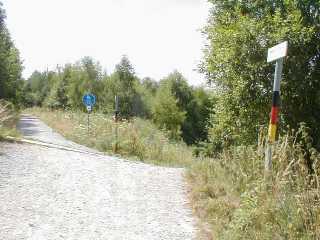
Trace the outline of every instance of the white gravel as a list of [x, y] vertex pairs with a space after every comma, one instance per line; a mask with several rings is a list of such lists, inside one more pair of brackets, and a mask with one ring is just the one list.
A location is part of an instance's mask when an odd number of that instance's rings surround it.
[[[158, 239], [165, 240], [184, 239], [195, 239], [196, 234], [195, 223], [186, 195], [186, 189], [182, 169], [164, 168], [138, 163], [101, 155], [94, 156], [86, 154], [33, 145], [23, 144], [0, 143], [0, 239], [7, 240], [33, 239], [38, 240], [56, 239], [97, 240], [102, 239], [113, 240], [147, 240]], [[38, 120], [24, 115], [20, 127], [25, 134], [32, 138], [53, 143], [81, 148], [82, 146], [67, 141]]]

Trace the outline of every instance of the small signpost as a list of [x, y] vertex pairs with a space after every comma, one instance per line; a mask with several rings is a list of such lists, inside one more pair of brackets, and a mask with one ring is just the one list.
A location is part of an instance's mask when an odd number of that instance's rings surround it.
[[276, 138], [276, 134], [278, 121], [278, 117], [280, 109], [280, 84], [282, 75], [283, 63], [283, 58], [287, 56], [288, 47], [288, 43], [289, 42], [285, 41], [269, 49], [268, 52], [267, 62], [277, 61], [276, 62], [274, 81], [273, 89], [272, 106], [268, 134], [268, 139], [265, 157], [265, 178], [269, 178], [272, 168], [272, 147], [275, 142]]
[[288, 43], [289, 42], [285, 41], [269, 49], [268, 48], [268, 53], [267, 62], [271, 62], [276, 60], [284, 58], [286, 55], [287, 57]]
[[117, 96], [115, 96], [115, 122], [116, 126], [115, 129], [116, 141], [114, 149], [114, 152], [117, 153], [118, 149], [118, 128], [119, 112], [120, 114], [119, 107], [119, 97]]
[[96, 96], [90, 93], [89, 94], [85, 94], [82, 99], [83, 103], [86, 107], [88, 115], [87, 120], [88, 134], [89, 134], [90, 118], [89, 116], [93, 109], [93, 107], [96, 103]]

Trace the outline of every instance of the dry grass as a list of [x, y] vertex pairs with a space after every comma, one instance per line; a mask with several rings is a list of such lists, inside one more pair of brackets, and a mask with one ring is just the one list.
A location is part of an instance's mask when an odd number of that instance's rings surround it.
[[[225, 151], [214, 159], [208, 159], [193, 165], [188, 178], [192, 186], [193, 207], [199, 216], [209, 222], [212, 231], [211, 238], [216, 239], [320, 239], [320, 198], [319, 171], [320, 155], [312, 148], [305, 150], [305, 143], [297, 141], [297, 136], [287, 135], [276, 144], [273, 157], [274, 167], [273, 183], [271, 189], [264, 184], [263, 170], [264, 156], [263, 152], [264, 146], [255, 147], [251, 146], [236, 147]], [[311, 173], [306, 164], [306, 156], [311, 154], [313, 166]]]
[[[53, 111], [37, 108], [27, 109], [27, 112], [37, 116], [68, 139], [86, 146], [98, 149], [99, 151], [106, 152], [110, 154], [118, 154], [125, 157], [145, 162], [168, 166], [181, 167], [186, 166], [191, 164], [193, 160], [192, 151], [184, 143], [171, 142], [168, 138], [166, 133], [157, 129], [151, 122], [137, 118], [130, 121], [124, 121], [117, 123], [113, 121], [112, 117], [99, 113], [90, 114], [90, 130], [88, 135], [87, 126], [87, 114], [79, 111], [75, 112]], [[116, 138], [116, 128], [118, 128], [118, 138]]]
[[19, 134], [17, 130], [16, 129], [16, 123], [19, 117], [18, 113], [14, 110], [14, 108], [12, 104], [6, 101], [2, 100], [0, 100], [0, 140], [2, 140], [7, 136], [19, 136]]

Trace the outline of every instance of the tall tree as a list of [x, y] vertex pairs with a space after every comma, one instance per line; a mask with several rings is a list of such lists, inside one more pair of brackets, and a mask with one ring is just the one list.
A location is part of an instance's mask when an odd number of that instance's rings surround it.
[[50, 88], [50, 92], [45, 100], [45, 104], [47, 107], [54, 108], [64, 108], [64, 109], [69, 106], [68, 101], [69, 101], [67, 93], [70, 79], [71, 79], [72, 65], [68, 64], [63, 68], [59, 67], [58, 66], [57, 72], [55, 72], [53, 76], [51, 81], [52, 83]]
[[170, 91], [177, 100], [177, 105], [181, 111], [185, 112], [185, 118], [181, 126], [182, 136], [183, 140], [188, 144], [193, 144], [197, 142], [206, 140], [208, 133], [207, 125], [213, 105], [209, 95], [206, 91], [201, 88], [195, 89], [189, 85], [187, 81], [182, 74], [177, 71], [170, 74], [164, 79], [161, 82], [169, 87]]
[[102, 88], [102, 73], [100, 64], [89, 57], [84, 57], [84, 58], [67, 70], [68, 72], [66, 76], [64, 76], [68, 78], [67, 97], [68, 95], [68, 104], [73, 107], [78, 108], [83, 108], [82, 98], [84, 94], [89, 93], [93, 93], [98, 96]]
[[8, 30], [5, 22], [6, 16], [3, 7], [2, 3], [0, 1], [0, 97], [8, 100], [14, 103], [19, 103], [23, 84], [21, 79], [22, 67], [21, 61], [19, 55], [19, 51], [15, 47], [12, 41]]
[[140, 85], [137, 81], [136, 88], [137, 92], [140, 97], [141, 101], [139, 114], [137, 115], [148, 118], [152, 118], [152, 108], [154, 101], [155, 96], [159, 86], [158, 82], [148, 77], [143, 79], [142, 80]]
[[284, 1], [258, 1], [248, 0], [244, 1], [234, 0], [230, 1], [216, 0], [210, 0], [213, 5], [210, 18], [204, 31], [207, 36], [209, 44], [205, 51], [205, 58], [202, 65], [202, 70], [207, 76], [208, 82], [214, 85], [218, 96], [218, 102], [216, 106], [211, 137], [213, 141], [221, 140], [224, 144], [239, 143], [255, 143], [259, 127], [268, 123], [270, 107], [274, 66], [266, 62], [267, 48], [285, 40], [289, 40], [289, 57], [286, 59], [281, 89], [282, 103], [281, 125], [289, 125], [294, 128], [298, 127], [299, 122], [305, 122], [313, 130], [312, 134], [316, 144], [320, 149], [320, 106], [319, 95], [320, 83], [319, 79], [320, 59], [320, 32], [319, 15], [320, 1], [296, 1], [292, 0]]
[[178, 101], [172, 93], [169, 85], [164, 81], [157, 92], [154, 103], [152, 111], [154, 121], [160, 127], [165, 129], [169, 131], [171, 138], [175, 139], [179, 139], [181, 136], [181, 127], [185, 119], [186, 112], [180, 110], [178, 106]]
[[138, 79], [136, 78], [134, 69], [127, 56], [123, 56], [119, 64], [117, 64], [115, 68], [115, 72], [111, 75], [110, 80], [110, 85], [112, 85], [113, 94], [118, 96], [120, 101], [119, 108], [120, 106], [120, 114], [124, 117], [128, 117], [136, 115], [138, 113], [134, 110], [137, 110], [136, 106], [140, 100], [136, 90], [136, 86]]
[[50, 78], [55, 74], [52, 72], [50, 73], [46, 71], [42, 73], [38, 71], [34, 71], [26, 83], [24, 91], [26, 100], [25, 104], [28, 105], [42, 106], [43, 101], [44, 101], [48, 94], [50, 90], [50, 85], [49, 78]]

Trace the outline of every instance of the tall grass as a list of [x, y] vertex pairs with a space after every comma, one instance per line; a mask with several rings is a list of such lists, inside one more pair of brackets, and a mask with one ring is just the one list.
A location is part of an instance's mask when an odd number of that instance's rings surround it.
[[18, 119], [18, 113], [14, 110], [14, 106], [10, 103], [4, 100], [0, 100], [0, 140], [2, 140], [7, 136], [18, 136], [19, 134], [16, 129], [16, 123]]
[[[77, 143], [91, 147], [107, 153], [116, 154], [145, 162], [168, 166], [183, 167], [191, 164], [193, 160], [192, 151], [184, 143], [171, 142], [168, 138], [166, 132], [158, 130], [150, 121], [144, 120], [138, 118], [127, 121], [124, 120], [117, 123], [109, 116], [99, 113], [90, 114], [90, 127], [88, 133], [87, 124], [87, 114], [79, 111], [74, 112], [57, 110], [53, 111], [37, 108], [33, 108], [26, 111], [37, 116], [49, 125], [67, 138]], [[116, 136], [116, 127], [118, 132], [118, 139]]]
[[[305, 142], [297, 142], [299, 131], [295, 136], [289, 134], [281, 138], [274, 147], [273, 162], [273, 183], [270, 189], [265, 184], [263, 175], [264, 151], [264, 145], [256, 146], [241, 146], [225, 150], [214, 159], [203, 161], [193, 165], [188, 178], [193, 186], [192, 193], [195, 211], [210, 223], [212, 235], [211, 239], [320, 239], [320, 187], [319, 183], [320, 169], [320, 155], [312, 147], [305, 151]], [[311, 171], [306, 161], [307, 155], [311, 156], [313, 164]]]

